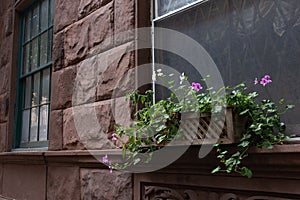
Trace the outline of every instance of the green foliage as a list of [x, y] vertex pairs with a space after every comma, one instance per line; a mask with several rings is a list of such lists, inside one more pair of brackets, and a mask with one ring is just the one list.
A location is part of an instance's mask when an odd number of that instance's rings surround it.
[[[121, 165], [116, 164], [113, 168], [125, 168], [131, 165], [135, 165], [141, 162], [148, 162], [151, 158], [151, 153], [162, 147], [175, 137], [179, 129], [181, 113], [188, 112], [213, 113], [220, 112], [220, 108], [231, 107], [233, 111], [246, 118], [247, 122], [245, 129], [246, 131], [240, 141], [236, 152], [230, 153], [226, 150], [222, 150], [220, 145], [215, 145], [218, 153], [217, 157], [220, 161], [220, 165], [215, 168], [211, 173], [224, 172], [229, 173], [236, 172], [249, 178], [252, 178], [252, 171], [242, 164], [243, 159], [247, 157], [250, 147], [263, 147], [268, 149], [272, 148], [274, 144], [280, 144], [288, 137], [284, 135], [285, 124], [281, 121], [280, 116], [294, 106], [290, 105], [284, 106], [284, 101], [280, 100], [278, 107], [271, 99], [266, 99], [259, 102], [255, 100], [258, 95], [256, 92], [247, 92], [247, 87], [242, 83], [232, 88], [226, 87], [222, 88], [217, 91], [213, 91], [213, 89], [208, 87], [204, 92], [199, 92], [195, 90], [190, 86], [182, 83], [176, 89], [173, 81], [169, 81], [168, 86], [175, 92], [170, 94], [169, 98], [157, 102], [153, 105], [153, 91], [149, 90], [142, 94], [138, 91], [131, 92], [128, 96], [135, 107], [141, 107], [136, 112], [134, 116], [135, 123], [129, 127], [123, 127], [115, 126], [116, 132], [120, 137], [124, 135], [128, 137], [129, 141], [124, 143], [122, 148], [124, 157], [126, 162]], [[175, 93], [182, 93], [182, 98], [177, 99]], [[181, 81], [188, 82], [187, 77], [180, 77]], [[163, 78], [167, 77], [159, 71]], [[223, 91], [226, 95], [220, 95]], [[196, 99], [196, 103], [190, 100]], [[147, 157], [145, 153], [149, 153]]]
[[235, 111], [239, 114], [247, 117], [246, 131], [238, 144], [239, 149], [234, 153], [229, 156], [227, 151], [221, 149], [219, 145], [216, 145], [221, 165], [212, 171], [214, 173], [222, 171], [227, 173], [236, 172], [251, 179], [252, 175], [251, 170], [242, 165], [242, 160], [248, 156], [249, 147], [263, 147], [271, 150], [274, 144], [282, 144], [283, 140], [287, 139], [287, 137], [284, 133], [285, 127], [284, 123], [280, 119], [281, 114], [285, 113], [289, 109], [293, 107], [292, 105], [287, 105], [284, 110], [279, 109], [282, 107], [284, 101], [280, 100], [278, 107], [275, 103], [268, 99], [263, 100], [260, 102], [256, 102], [255, 99], [258, 95], [257, 93], [246, 93], [247, 89], [245, 85], [241, 83], [237, 88], [227, 95], [227, 106], [233, 106]]

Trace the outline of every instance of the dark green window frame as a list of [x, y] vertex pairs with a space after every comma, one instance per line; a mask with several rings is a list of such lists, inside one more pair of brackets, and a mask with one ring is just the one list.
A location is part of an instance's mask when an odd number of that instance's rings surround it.
[[30, 148], [47, 147], [48, 143], [50, 102], [51, 73], [52, 59], [53, 22], [54, 10], [54, 0], [37, 0], [32, 5], [22, 12], [20, 20], [20, 39], [18, 65], [16, 116], [15, 139], [14, 148]]

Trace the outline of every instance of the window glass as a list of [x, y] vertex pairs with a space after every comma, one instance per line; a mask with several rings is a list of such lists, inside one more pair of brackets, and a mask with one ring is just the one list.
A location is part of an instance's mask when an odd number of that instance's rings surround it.
[[194, 2], [198, 1], [200, 0], [156, 0], [156, 5], [155, 3], [157, 10], [157, 17], [166, 14], [184, 6], [188, 5]]
[[50, 102], [50, 85], [52, 53], [52, 43], [53, 25], [52, 21], [53, 17], [53, 1], [49, 0], [41, 0], [43, 1], [38, 1], [25, 11], [23, 17], [23, 25], [22, 30], [23, 32], [21, 57], [22, 61], [19, 62], [21, 71], [19, 81], [20, 94], [22, 94], [19, 101], [19, 115], [18, 119], [21, 123], [18, 133], [20, 141], [16, 141], [16, 147], [32, 147], [45, 146], [46, 143], [44, 142], [48, 140], [48, 126]]
[[[226, 85], [233, 85], [244, 82], [248, 85], [250, 90], [257, 91], [261, 94], [260, 99], [268, 96], [264, 88], [255, 86], [253, 83], [254, 78], [269, 74], [273, 81], [268, 88], [273, 100], [278, 102], [280, 98], [284, 98], [287, 104], [294, 104], [295, 108], [288, 111], [284, 117], [287, 127], [287, 132], [291, 135], [299, 135], [300, 100], [300, 61], [299, 57], [300, 53], [300, 0], [279, 1], [275, 3], [271, 1], [259, 0], [255, 1], [241, 0], [211, 0], [185, 11], [163, 19], [153, 22], [156, 27], [162, 27], [172, 29], [183, 33], [189, 36], [202, 45], [212, 58], [216, 64]], [[198, 81], [202, 78], [185, 59], [168, 52], [155, 50], [155, 62], [171, 66], [181, 72], [185, 72], [191, 79], [191, 81]], [[167, 42], [167, 38], [155, 38], [156, 42]], [[191, 55], [195, 52], [191, 50], [187, 50]]]

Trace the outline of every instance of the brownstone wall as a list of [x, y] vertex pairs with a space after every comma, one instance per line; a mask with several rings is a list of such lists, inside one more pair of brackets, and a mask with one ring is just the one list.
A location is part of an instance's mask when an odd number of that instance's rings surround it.
[[10, 94], [10, 82], [11, 84], [10, 74], [12, 66], [12, 49], [13, 33], [12, 35], [13, 27], [13, 9], [14, 1], [5, 0], [1, 1], [0, 12], [0, 71], [0, 152], [6, 151], [8, 147], [7, 135], [8, 125], [8, 119], [9, 107], [12, 105], [9, 98]]
[[[120, 0], [75, 0], [56, 0], [55, 5], [54, 32], [53, 49], [53, 65], [51, 98], [50, 139], [49, 150], [65, 150], [84, 149], [85, 147], [89, 149], [109, 149], [115, 147], [110, 139], [113, 129], [114, 120], [110, 106], [112, 93], [118, 81], [122, 76], [126, 72], [135, 65], [134, 56], [134, 52], [124, 54], [106, 68], [102, 66], [106, 64], [100, 59], [102, 54], [108, 51], [114, 53], [119, 51], [121, 46], [128, 46], [133, 45], [133, 37], [115, 37], [114, 35], [123, 31], [132, 30], [135, 26], [135, 4], [133, 0], [128, 0], [124, 1]], [[95, 80], [93, 82], [95, 87], [84, 89], [81, 101], [86, 106], [95, 107], [97, 112], [97, 118], [106, 135], [99, 136], [95, 134], [85, 135], [86, 141], [80, 141], [81, 137], [79, 137], [74, 124], [74, 117], [72, 97], [74, 90], [76, 77], [81, 73], [89, 73], [85, 70], [93, 69], [97, 69], [96, 74], [91, 74]], [[92, 77], [85, 77], [88, 79]]]
[[[98, 149], [102, 150], [116, 148], [111, 138], [115, 121], [111, 108], [112, 100], [112, 94], [119, 79], [130, 69], [134, 68], [136, 60], [136, 53], [125, 51], [134, 44], [134, 31], [127, 35], [115, 35], [124, 31], [132, 30], [137, 24], [135, 8], [137, 5], [134, 0], [55, 0], [54, 32], [53, 39], [53, 60], [52, 73], [49, 152], [7, 152], [12, 148], [14, 123], [15, 82], [17, 69], [19, 25], [19, 12], [30, 4], [33, 0], [2, 0], [0, 7], [0, 139], [0, 171], [0, 194], [11, 198], [36, 200], [47, 199], [63, 200], [70, 199], [99, 199], [103, 200], [120, 199], [132, 199], [132, 175], [119, 172], [110, 173], [106, 166], [102, 165], [94, 158], [84, 159], [90, 155], [84, 151], [85, 156], [83, 158], [79, 156], [78, 150], [87, 149]], [[85, 75], [92, 66], [99, 74], [92, 74], [95, 79], [92, 89], [84, 90], [79, 108], [96, 110], [97, 119], [103, 130], [104, 134], [96, 134], [97, 130], [92, 130], [83, 138], [79, 138], [74, 121], [72, 96], [74, 90], [76, 77]], [[113, 60], [106, 69], [102, 66], [107, 64], [101, 60], [106, 51], [112, 54], [119, 54], [119, 58]], [[127, 86], [130, 86], [132, 77], [127, 77], [126, 85], [120, 87], [122, 92], [116, 97], [122, 99]], [[118, 108], [117, 108], [119, 115], [127, 114]], [[78, 117], [85, 119], [85, 112]], [[54, 156], [50, 153], [55, 149]], [[112, 59], [106, 55], [107, 60]], [[100, 159], [105, 154], [101, 154]]]

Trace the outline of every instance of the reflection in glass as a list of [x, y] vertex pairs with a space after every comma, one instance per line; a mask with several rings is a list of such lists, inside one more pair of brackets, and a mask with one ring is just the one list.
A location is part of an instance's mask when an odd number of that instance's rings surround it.
[[31, 113], [31, 117], [30, 132], [30, 141], [37, 141], [38, 127], [38, 108], [32, 108]]
[[24, 20], [24, 26], [25, 24], [24, 31], [24, 35], [25, 41], [29, 40], [30, 36], [30, 30], [31, 16], [31, 12], [28, 12], [25, 17]]
[[41, 31], [45, 30], [48, 26], [48, 1], [43, 1], [41, 5], [41, 14], [40, 19], [41, 17], [40, 21], [41, 25]]
[[31, 60], [32, 64], [31, 66], [31, 70], [36, 69], [36, 68], [38, 64], [38, 38], [37, 38], [33, 40], [32, 43], [32, 47]]
[[155, 17], [161, 16], [175, 10], [192, 3], [197, 1], [199, 0], [156, 0], [157, 12], [158, 16]]
[[50, 6], [51, 4], [50, 9], [50, 25], [53, 25], [53, 21], [54, 11], [54, 4], [53, 0], [50, 0]]
[[42, 82], [42, 95], [41, 104], [43, 104], [49, 102], [49, 93], [50, 87], [49, 89], [50, 79], [50, 69], [48, 68], [43, 71]]
[[34, 76], [34, 82], [32, 94], [32, 107], [37, 106], [39, 103], [39, 96], [40, 80], [40, 73], [36, 73]]
[[40, 52], [40, 66], [43, 65], [45, 65], [47, 62], [47, 48], [48, 44], [47, 46], [48, 42], [48, 32], [46, 32], [41, 35]]
[[22, 74], [24, 74], [28, 73], [30, 69], [29, 70], [30, 66], [30, 44], [28, 44], [24, 46], [23, 51], [24, 51], [23, 54], [23, 67]]
[[31, 77], [27, 77], [25, 83], [24, 87], [25, 87], [24, 102], [24, 108], [27, 109], [25, 108], [30, 108], [31, 105], [29, 104], [31, 103], [30, 100], [31, 96], [30, 98], [31, 90]]
[[32, 22], [32, 36], [36, 36], [38, 34], [39, 30], [39, 8], [38, 6], [33, 9]]
[[22, 116], [22, 135], [21, 142], [28, 142], [29, 130], [29, 124], [30, 114], [30, 110], [24, 110]]
[[40, 107], [40, 116], [39, 127], [40, 125], [39, 130], [39, 141], [45, 141], [47, 140], [48, 124], [48, 105], [47, 105]]

